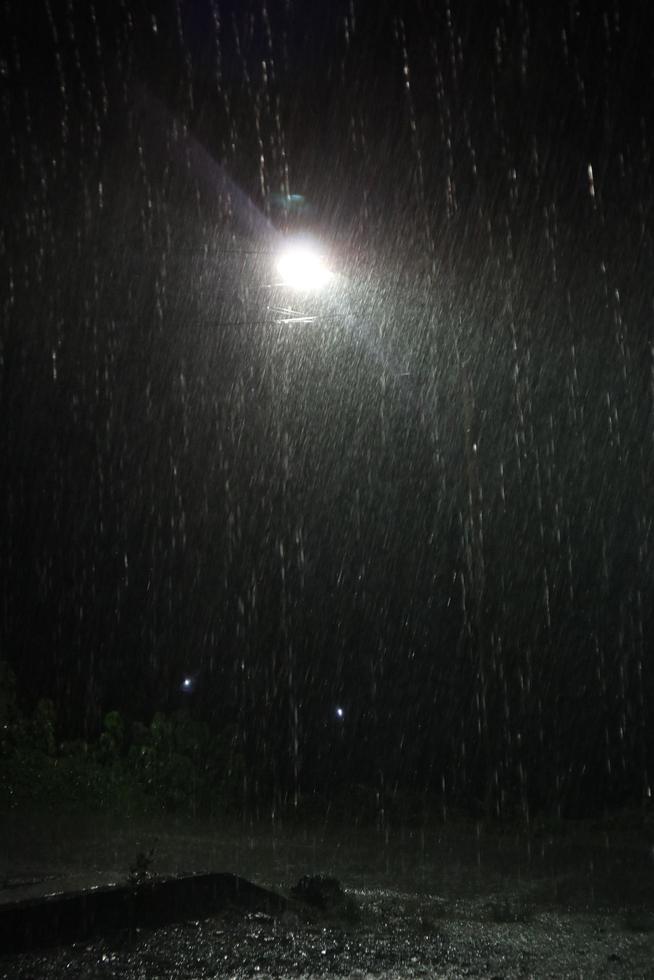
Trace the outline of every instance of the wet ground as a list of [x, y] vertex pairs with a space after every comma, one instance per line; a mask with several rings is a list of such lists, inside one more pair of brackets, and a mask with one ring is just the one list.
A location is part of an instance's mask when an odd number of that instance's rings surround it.
[[297, 905], [280, 917], [229, 911], [210, 919], [132, 934], [118, 934], [90, 943], [0, 959], [0, 978], [23, 980], [34, 978], [114, 978], [311, 977], [625, 977], [654, 977], [654, 865], [651, 835], [642, 821], [579, 825], [522, 834], [491, 832], [473, 824], [456, 822], [409, 830], [353, 831], [331, 826], [222, 826], [158, 823], [117, 825], [113, 822], [45, 816], [41, 819], [21, 820], [3, 828], [0, 861], [0, 901], [125, 879], [137, 853], [154, 848], [154, 870], [162, 874], [201, 870], [232, 871], [287, 894], [301, 875], [323, 873], [338, 876], [352, 902], [327, 913]]

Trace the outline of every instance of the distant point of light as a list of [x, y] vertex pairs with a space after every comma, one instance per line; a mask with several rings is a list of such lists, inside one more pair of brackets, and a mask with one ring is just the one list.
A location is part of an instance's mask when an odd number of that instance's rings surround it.
[[335, 711], [336, 717], [340, 720], [344, 719], [344, 709], [341, 707], [337, 707]]
[[285, 248], [278, 257], [276, 265], [277, 270], [281, 277], [281, 284], [300, 291], [318, 291], [324, 288], [332, 278], [332, 274], [323, 257], [317, 249], [308, 244], [296, 243]]
[[189, 677], [185, 677], [182, 683], [182, 689], [185, 691], [191, 691], [193, 684], [192, 678]]

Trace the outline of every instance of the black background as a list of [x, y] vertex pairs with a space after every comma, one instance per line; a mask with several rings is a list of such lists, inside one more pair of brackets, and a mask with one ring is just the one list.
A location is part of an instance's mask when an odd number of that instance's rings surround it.
[[[643, 798], [652, 762], [652, 477], [654, 366], [652, 288], [652, 69], [648, 4], [409, 3], [60, 2], [2, 6], [1, 445], [1, 645], [28, 700], [51, 695], [67, 732], [91, 734], [109, 707], [138, 719], [179, 702], [182, 676], [197, 677], [192, 710], [236, 727], [250, 766], [289, 788], [386, 781], [475, 801], [489, 793], [576, 812]], [[256, 288], [258, 239], [239, 226], [238, 188], [267, 216], [272, 193], [300, 192], [312, 203], [311, 226], [330, 242], [358, 312], [303, 330], [275, 326]], [[215, 160], [215, 183], [187, 157], [195, 139]]]

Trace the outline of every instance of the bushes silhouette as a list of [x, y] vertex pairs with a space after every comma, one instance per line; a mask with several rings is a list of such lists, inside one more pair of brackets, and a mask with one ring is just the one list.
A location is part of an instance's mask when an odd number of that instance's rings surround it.
[[205, 722], [195, 718], [185, 709], [169, 714], [156, 713], [149, 724], [130, 723], [115, 709], [104, 716], [102, 729], [94, 740], [57, 741], [57, 723], [55, 707], [51, 701], [40, 700], [31, 714], [21, 712], [17, 699], [15, 677], [7, 664], [0, 660], [0, 809], [6, 810], [31, 802], [71, 808], [80, 807], [133, 812], [146, 812], [158, 809], [194, 815], [224, 812], [238, 801], [243, 776], [244, 762], [235, 747], [235, 732], [227, 728], [217, 733]]

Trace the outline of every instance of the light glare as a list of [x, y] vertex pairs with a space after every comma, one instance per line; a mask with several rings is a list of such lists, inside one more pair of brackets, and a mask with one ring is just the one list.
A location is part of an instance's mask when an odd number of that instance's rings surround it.
[[310, 246], [297, 244], [286, 248], [277, 259], [277, 268], [282, 280], [282, 284], [298, 290], [315, 291], [322, 289], [332, 279], [332, 274], [326, 264], [322, 255]]

